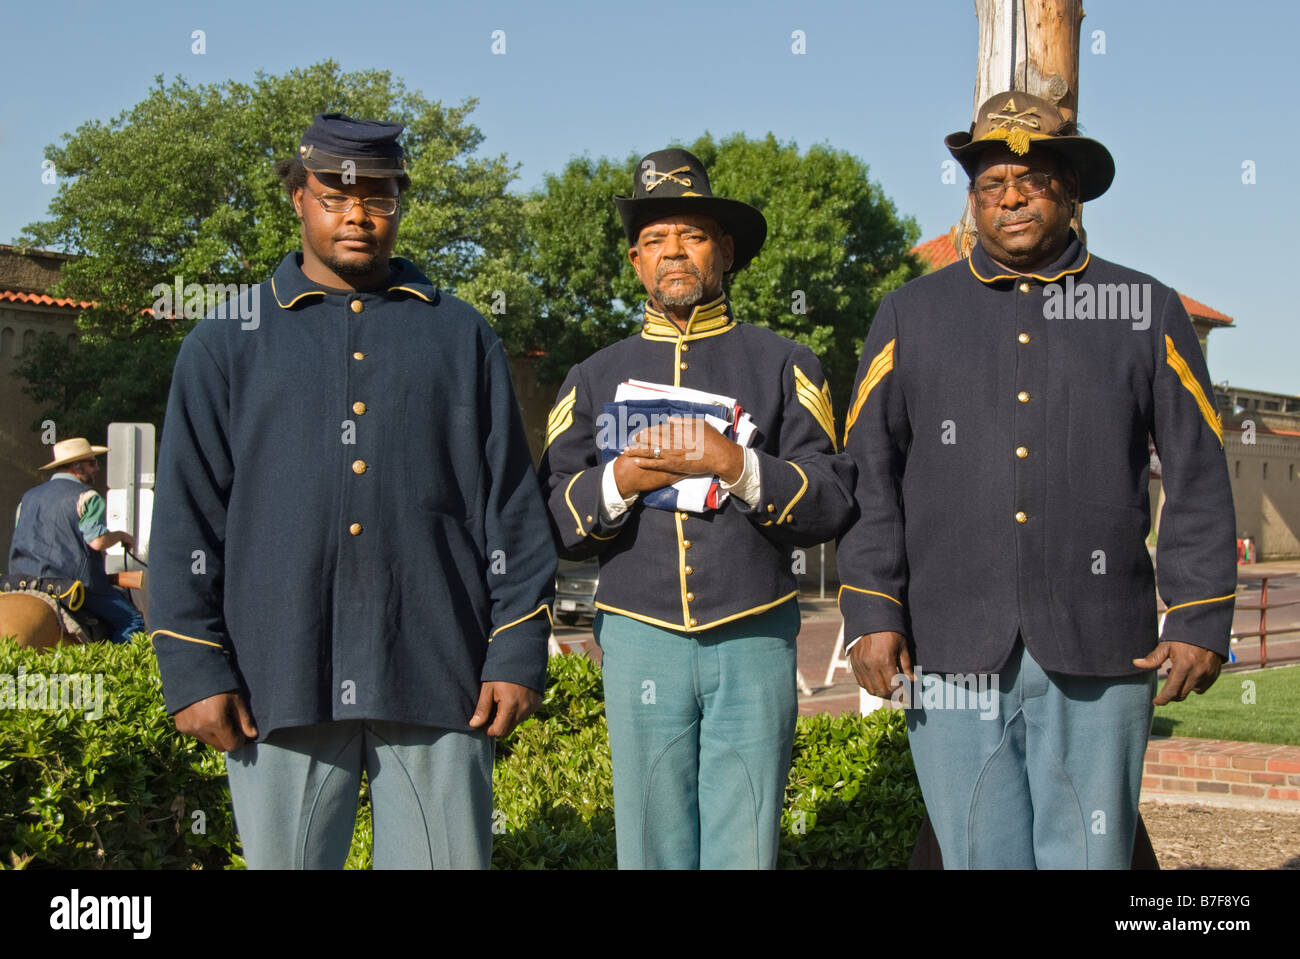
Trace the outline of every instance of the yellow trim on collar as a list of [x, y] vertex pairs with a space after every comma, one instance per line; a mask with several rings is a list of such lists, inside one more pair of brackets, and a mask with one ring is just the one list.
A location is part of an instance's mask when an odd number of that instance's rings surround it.
[[695, 633], [707, 630], [744, 617], [767, 611], [798, 596], [798, 589], [771, 602], [750, 609], [744, 610], [712, 622], [691, 627], [684, 624], [673, 623], [623, 609], [599, 602], [595, 603], [596, 608], [628, 617], [646, 623], [679, 632]]
[[511, 628], [534, 617], [540, 612], [545, 611], [548, 620], [552, 629], [554, 625], [549, 604], [544, 603], [532, 612], [511, 622], [496, 628], [489, 636], [489, 643], [499, 633], [509, 628]]
[[399, 291], [404, 291], [416, 296], [428, 303], [433, 303], [432, 299], [419, 291], [406, 286], [395, 286], [388, 288], [388, 292]]
[[724, 332], [736, 324], [728, 312], [725, 294], [708, 303], [695, 306], [687, 322], [685, 331], [680, 330], [666, 315], [656, 310], [647, 303], [644, 310], [645, 319], [642, 334], [646, 339], [673, 341], [680, 339], [692, 339]]
[[1176, 610], [1192, 606], [1215, 602], [1220, 602], [1235, 598], [1235, 593], [1223, 596], [1211, 598], [1183, 603], [1170, 607], [1166, 611], [1166, 615]]
[[832, 446], [833, 451], [837, 449], [834, 428], [834, 419], [830, 392], [828, 383], [824, 383], [819, 391], [810, 379], [797, 365], [793, 365], [796, 394], [797, 399], [810, 413], [827, 434]]
[[1220, 415], [1205, 393], [1186, 361], [1177, 350], [1171, 337], [1166, 334], [1165, 339], [1168, 365], [1174, 370], [1183, 386], [1193, 397], [1203, 417], [1217, 438], [1221, 449], [1223, 449], [1222, 428]]
[[1036, 273], [1018, 274], [999, 274], [988, 278], [980, 276], [973, 265], [973, 258], [967, 256], [967, 262], [973, 275], [982, 282], [989, 283], [1001, 280], [1013, 280], [1025, 277], [1031, 277], [1045, 283], [1055, 282], [1065, 275], [1078, 273], [1085, 269], [1090, 260], [1090, 253], [1085, 253], [1085, 261], [1076, 268], [1063, 270], [1051, 277], [1044, 276]]
[[317, 295], [326, 296], [325, 292], [321, 290], [313, 290], [302, 293], [287, 303], [281, 302], [275, 287], [275, 281], [273, 276], [271, 282], [273, 297], [281, 308], [287, 309], [291, 307], [304, 297], [311, 295]]
[[879, 596], [889, 600], [903, 608], [903, 604], [899, 600], [885, 593], [871, 590], [864, 589], [842, 584], [837, 595], [837, 606], [842, 600], [842, 595], [845, 590], [849, 590], [869, 595]]
[[152, 643], [155, 637], [162, 635], [178, 639], [189, 642], [212, 646], [225, 652], [224, 648], [221, 644], [188, 636], [164, 629], [157, 629], [148, 635]]

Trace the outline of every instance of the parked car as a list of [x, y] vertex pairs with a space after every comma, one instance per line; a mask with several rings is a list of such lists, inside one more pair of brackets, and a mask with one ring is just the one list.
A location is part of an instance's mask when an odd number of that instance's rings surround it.
[[599, 578], [599, 561], [595, 557], [581, 561], [559, 560], [556, 577], [556, 596], [553, 609], [555, 621], [568, 625], [574, 625], [583, 617], [590, 619], [594, 618], [596, 611], [594, 600]]

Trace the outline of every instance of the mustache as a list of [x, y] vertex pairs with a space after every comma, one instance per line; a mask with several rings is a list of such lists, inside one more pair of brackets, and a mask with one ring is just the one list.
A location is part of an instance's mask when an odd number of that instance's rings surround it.
[[1020, 209], [998, 215], [993, 222], [993, 227], [998, 228], [1007, 225], [1031, 221], [1042, 223], [1042, 215], [1032, 210]]
[[660, 280], [667, 274], [671, 272], [683, 272], [688, 273], [697, 279], [702, 281], [702, 274], [700, 270], [688, 261], [675, 262], [661, 263], [657, 268], [655, 274], [655, 279]]

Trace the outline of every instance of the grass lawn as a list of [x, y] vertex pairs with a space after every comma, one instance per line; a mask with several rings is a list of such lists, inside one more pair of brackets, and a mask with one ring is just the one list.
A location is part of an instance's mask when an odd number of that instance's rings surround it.
[[1167, 735], [1292, 745], [1300, 745], [1300, 666], [1293, 665], [1222, 675], [1205, 695], [1191, 694], [1185, 701], [1156, 708], [1151, 735]]

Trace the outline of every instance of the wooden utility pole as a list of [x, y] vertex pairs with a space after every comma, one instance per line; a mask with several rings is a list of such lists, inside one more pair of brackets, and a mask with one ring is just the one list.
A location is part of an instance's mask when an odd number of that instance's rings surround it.
[[[1066, 119], [1076, 118], [1078, 102], [1079, 35], [1084, 13], [1081, 0], [974, 0], [979, 28], [976, 77], [972, 115], [984, 101], [1002, 91], [1011, 90], [1028, 92], [1054, 103]], [[968, 196], [966, 207], [958, 224], [952, 228], [951, 238], [959, 256], [966, 257], [976, 241], [975, 221]], [[1083, 238], [1080, 203], [1071, 221], [1075, 231]]]

